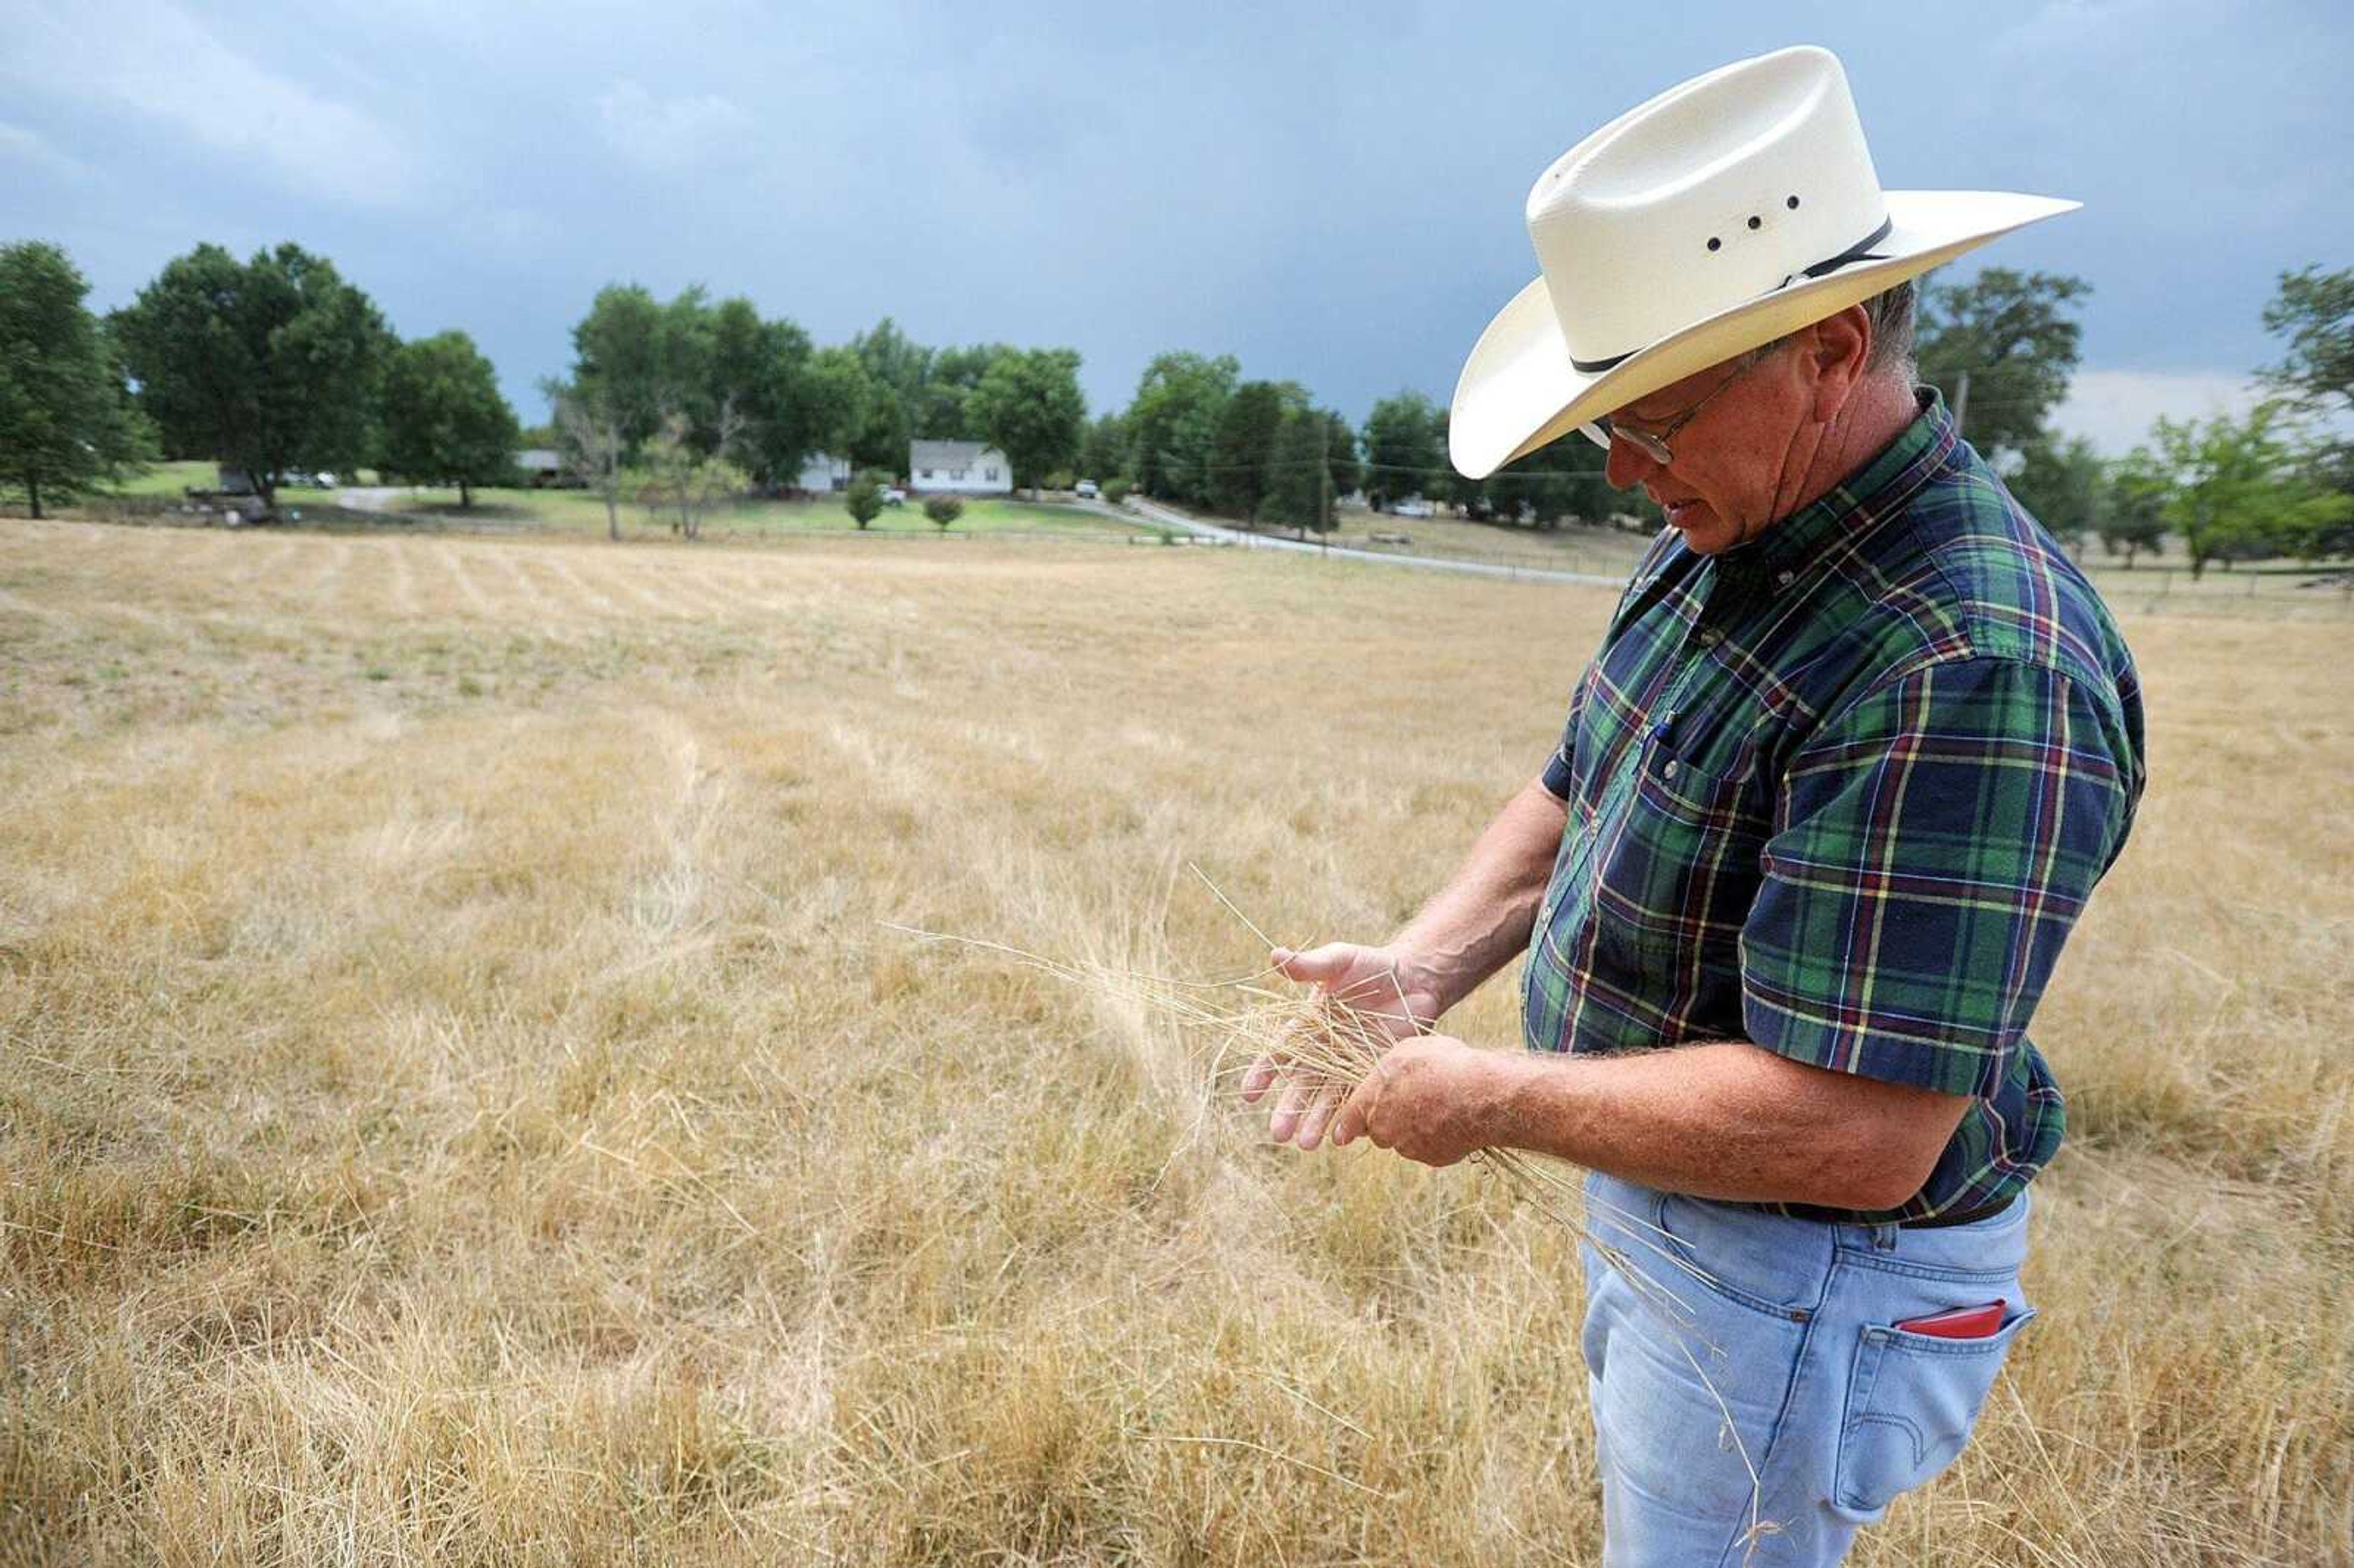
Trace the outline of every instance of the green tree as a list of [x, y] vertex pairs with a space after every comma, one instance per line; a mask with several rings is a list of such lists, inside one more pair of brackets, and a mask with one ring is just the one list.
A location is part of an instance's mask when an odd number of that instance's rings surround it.
[[2280, 275], [2275, 298], [2265, 307], [2262, 321], [2269, 333], [2288, 338], [2288, 350], [2283, 361], [2261, 373], [2280, 390], [2315, 411], [2331, 415], [2354, 411], [2354, 268], [2325, 273], [2316, 265]]
[[[870, 417], [870, 405], [877, 393], [855, 351], [847, 345], [832, 345], [813, 352], [806, 372], [817, 447], [832, 456], [856, 461], [855, 448]], [[890, 468], [895, 473], [907, 458], [904, 450]]]
[[104, 327], [82, 304], [88, 285], [62, 249], [46, 242], [30, 241], [0, 246], [0, 482], [24, 490], [32, 517], [42, 517], [44, 500], [65, 501], [122, 473], [147, 451], [153, 435], [131, 405]]
[[1452, 471], [1446, 460], [1440, 412], [1424, 395], [1412, 391], [1404, 391], [1376, 403], [1367, 418], [1363, 437], [1368, 475], [1365, 486], [1376, 510], [1384, 510], [1399, 500], [1437, 492], [1443, 477]]
[[1358, 439], [1354, 428], [1337, 411], [1326, 409], [1320, 412], [1327, 428], [1322, 448], [1331, 482], [1331, 493], [1334, 499], [1363, 488], [1365, 474], [1358, 454]]
[[384, 368], [396, 342], [368, 296], [343, 280], [330, 262], [288, 243], [241, 264], [221, 248], [207, 244], [173, 261], [113, 319], [128, 370], [139, 384], [139, 404], [157, 426], [166, 452], [216, 460], [249, 472], [267, 503], [289, 471], [354, 467], [371, 452]]
[[912, 342], [887, 314], [870, 331], [854, 335], [851, 346], [872, 379], [896, 393], [903, 407], [911, 413], [920, 405], [922, 392], [930, 376], [934, 351]]
[[592, 399], [616, 420], [631, 453], [660, 427], [665, 407], [676, 398], [665, 382], [663, 366], [663, 310], [650, 291], [638, 284], [605, 286], [594, 298], [589, 312], [573, 329], [575, 357], [570, 385], [579, 397]]
[[461, 490], [461, 508], [472, 506], [472, 487], [511, 482], [520, 432], [515, 414], [498, 390], [493, 368], [465, 333], [455, 330], [400, 345], [392, 355], [385, 376], [380, 466], [412, 482], [455, 482]]
[[933, 353], [918, 393], [914, 424], [917, 440], [966, 440], [980, 428], [970, 399], [993, 365], [1018, 351], [1004, 344], [945, 348]]
[[861, 471], [851, 480], [844, 493], [844, 504], [858, 529], [864, 532], [883, 509], [882, 488], [869, 472]]
[[[2265, 309], [2262, 321], [2270, 333], [2287, 337], [2288, 350], [2282, 363], [2259, 372], [2290, 401], [2298, 414], [2325, 432], [2343, 430], [2348, 415], [2354, 410], [2354, 268], [2327, 273], [2311, 267], [2281, 275], [2276, 297]], [[2318, 483], [2343, 493], [2354, 493], [2354, 438], [2324, 432], [2309, 443], [2311, 477]], [[2354, 524], [2326, 529], [2313, 543], [2316, 554], [2335, 556], [2354, 555]]]
[[1259, 521], [1326, 534], [1332, 527], [1335, 488], [1330, 477], [1326, 447], [1331, 439], [1330, 412], [1310, 408], [1297, 408], [1283, 411], [1271, 453], [1267, 485], [1255, 514]]
[[1499, 513], [1516, 521], [1524, 515], [1538, 528], [1550, 531], [1565, 516], [1598, 524], [1615, 511], [1624, 510], [1629, 498], [1610, 487], [1604, 473], [1608, 453], [1581, 437], [1557, 441], [1512, 461], [1491, 476], [1490, 488]]
[[1093, 478], [1103, 483], [1128, 471], [1129, 436], [1125, 418], [1118, 413], [1107, 413], [1090, 423], [1083, 436], [1077, 465], [1080, 478]]
[[1144, 370], [1126, 417], [1130, 435], [1133, 467], [1130, 475], [1139, 489], [1150, 497], [1197, 503], [1219, 416], [1238, 376], [1239, 363], [1231, 355], [1209, 358], [1188, 351], [1158, 355]]
[[1966, 283], [1924, 286], [1917, 309], [1915, 355], [1922, 379], [1938, 386], [1950, 408], [1957, 403], [1963, 372], [1968, 376], [1965, 435], [1982, 453], [2003, 450], [2022, 453], [2042, 434], [2050, 410], [2064, 398], [2078, 362], [2081, 330], [2072, 313], [2092, 285], [2075, 276], [1988, 267]]
[[640, 285], [610, 285], [599, 291], [587, 316], [574, 327], [575, 359], [570, 384], [583, 394], [591, 394], [616, 416], [631, 457], [676, 413], [687, 418], [691, 440], [706, 450], [723, 392], [715, 375], [715, 315], [701, 287], [687, 288], [665, 305]]
[[[788, 319], [763, 320], [749, 301], [738, 297], [723, 301], [711, 313], [706, 425], [697, 432], [697, 445], [743, 467], [749, 482], [771, 490], [797, 480], [807, 457], [822, 445], [822, 412], [814, 395], [811, 344], [806, 333]], [[734, 440], [723, 442], [716, 420], [720, 410], [730, 410], [742, 425]]]
[[2137, 450], [2137, 462], [2164, 477], [2162, 513], [2170, 529], [2181, 538], [2196, 580], [2209, 563], [2309, 554], [2320, 535], [2347, 522], [2354, 510], [2354, 498], [2323, 488], [2309, 478], [2309, 455], [2295, 442], [2295, 428], [2282, 404], [2259, 404], [2243, 420], [2223, 414], [2203, 422], [2159, 419], [2153, 428], [2153, 446]]
[[906, 472], [911, 441], [917, 435], [934, 352], [910, 340], [887, 315], [870, 331], [854, 335], [850, 346], [864, 373], [867, 392], [863, 405], [864, 415], [847, 453], [855, 463], [898, 474]]
[[2088, 539], [2102, 535], [2111, 494], [2105, 466], [2086, 438], [2075, 437], [2062, 444], [2044, 432], [2029, 442], [2017, 471], [2006, 480], [2006, 486], [2021, 505], [2074, 553], [2081, 555]]
[[964, 507], [960, 498], [948, 494], [935, 494], [926, 499], [923, 508], [927, 516], [944, 533], [962, 514]]
[[1269, 465], [1285, 417], [1283, 394], [1274, 383], [1250, 380], [1236, 387], [1220, 412], [1206, 475], [1212, 509], [1247, 523], [1257, 520], [1270, 481]]
[[2161, 553], [2168, 526], [2165, 510], [2170, 485], [2169, 477], [2147, 449], [2142, 448], [2109, 467], [2108, 495], [2099, 529], [2103, 546], [2110, 555], [2124, 554], [2126, 569], [2130, 570], [2144, 549], [2155, 556]]
[[1087, 411], [1077, 378], [1080, 355], [1072, 349], [1038, 349], [1003, 354], [995, 358], [965, 406], [980, 437], [1003, 450], [1012, 466], [1013, 483], [1035, 488], [1044, 473], [1070, 462], [1076, 453]]

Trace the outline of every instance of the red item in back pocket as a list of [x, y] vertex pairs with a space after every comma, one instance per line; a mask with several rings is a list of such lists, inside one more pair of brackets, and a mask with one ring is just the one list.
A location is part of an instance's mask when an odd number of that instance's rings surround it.
[[1901, 1330], [1933, 1337], [1958, 1340], [1968, 1340], [1990, 1337], [1999, 1330], [2003, 1320], [2006, 1302], [1999, 1299], [1983, 1306], [1962, 1308], [1898, 1322], [1893, 1326]]

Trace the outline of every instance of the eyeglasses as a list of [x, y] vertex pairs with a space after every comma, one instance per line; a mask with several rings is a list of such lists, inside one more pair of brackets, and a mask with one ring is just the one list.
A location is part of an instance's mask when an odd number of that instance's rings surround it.
[[1607, 450], [1615, 439], [1622, 439], [1663, 468], [1674, 461], [1668, 441], [1713, 399], [1761, 362], [1762, 358], [1743, 366], [1655, 434], [1628, 427], [1606, 416], [1578, 428], [1588, 439]]

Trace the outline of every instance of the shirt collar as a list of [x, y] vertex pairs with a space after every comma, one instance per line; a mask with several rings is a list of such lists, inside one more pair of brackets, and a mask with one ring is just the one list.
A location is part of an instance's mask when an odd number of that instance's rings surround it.
[[1723, 579], [1754, 582], [1771, 574], [1776, 586], [1788, 587], [1796, 576], [1846, 537], [1898, 511], [1949, 458], [1959, 439], [1938, 390], [1932, 385], [1914, 388], [1919, 413], [1884, 450], [1822, 495], [1746, 543], [1714, 557]]

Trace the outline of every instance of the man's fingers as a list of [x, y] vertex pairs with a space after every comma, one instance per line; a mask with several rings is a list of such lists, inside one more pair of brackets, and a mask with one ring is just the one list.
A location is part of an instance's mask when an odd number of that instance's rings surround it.
[[1317, 1147], [1343, 1097], [1343, 1092], [1338, 1085], [1327, 1084], [1319, 1093], [1306, 1113], [1297, 1134], [1296, 1142], [1302, 1150], [1312, 1150]]
[[1281, 1096], [1270, 1118], [1270, 1137], [1277, 1142], [1288, 1141], [1299, 1123], [1299, 1119], [1311, 1103], [1318, 1088], [1317, 1082], [1299, 1075], [1292, 1075], [1288, 1077]]
[[1263, 1054], [1256, 1059], [1246, 1070], [1241, 1084], [1241, 1093], [1246, 1104], [1257, 1104], [1275, 1080], [1278, 1068], [1278, 1059], [1272, 1054]]
[[1358, 951], [1352, 944], [1328, 944], [1303, 953], [1278, 947], [1271, 951], [1270, 958], [1275, 967], [1288, 978], [1296, 981], [1329, 984], [1345, 975]]
[[1384, 1077], [1377, 1072], [1361, 1084], [1336, 1113], [1330, 1130], [1331, 1140], [1337, 1147], [1344, 1147], [1367, 1132], [1372, 1109], [1379, 1096]]

